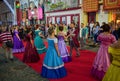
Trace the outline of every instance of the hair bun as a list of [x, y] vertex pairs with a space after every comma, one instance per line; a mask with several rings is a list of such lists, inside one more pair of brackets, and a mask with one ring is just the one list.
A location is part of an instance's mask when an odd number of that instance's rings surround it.
[[48, 32], [51, 36], [54, 31], [54, 29], [55, 28], [51, 27], [48, 29]]

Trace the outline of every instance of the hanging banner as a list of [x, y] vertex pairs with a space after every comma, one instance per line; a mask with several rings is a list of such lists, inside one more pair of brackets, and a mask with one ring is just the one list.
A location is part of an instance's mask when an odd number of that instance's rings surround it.
[[83, 0], [83, 11], [86, 12], [97, 12], [98, 10], [98, 0]]
[[104, 9], [116, 9], [120, 8], [120, 0], [104, 0], [103, 6], [104, 4]]
[[20, 25], [22, 20], [22, 12], [20, 8], [20, 2], [18, 1], [16, 1], [15, 5], [16, 3], [16, 12], [17, 20], [17, 24]]
[[38, 13], [37, 16], [38, 14], [38, 19], [43, 19], [43, 10], [39, 5], [38, 9]]
[[28, 11], [28, 19], [31, 20], [32, 19], [31, 8], [29, 8]]

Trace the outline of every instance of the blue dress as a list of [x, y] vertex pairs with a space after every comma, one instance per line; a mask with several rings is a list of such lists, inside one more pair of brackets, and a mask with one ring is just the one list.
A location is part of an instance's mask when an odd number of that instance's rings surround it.
[[39, 33], [43, 33], [39, 30], [35, 30], [35, 33], [34, 44], [38, 53], [38, 54], [42, 54], [42, 53], [46, 52], [46, 48], [42, 39], [39, 35]]
[[66, 74], [66, 69], [64, 68], [64, 64], [61, 57], [59, 57], [55, 48], [54, 43], [57, 43], [57, 38], [52, 39], [48, 38], [48, 49], [46, 53], [46, 56], [45, 56], [42, 68], [41, 76], [47, 78], [55, 79], [64, 77], [65, 75], [66, 77], [67, 72]]

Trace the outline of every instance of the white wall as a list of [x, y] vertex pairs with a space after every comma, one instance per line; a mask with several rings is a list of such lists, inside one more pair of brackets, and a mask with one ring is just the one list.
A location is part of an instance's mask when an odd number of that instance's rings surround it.
[[65, 11], [56, 12], [46, 13], [46, 16], [59, 16], [63, 15], [76, 14], [80, 14], [80, 9], [75, 10]]
[[101, 26], [103, 21], [104, 22], [108, 23], [108, 12], [107, 11], [103, 11], [103, 5], [100, 6], [100, 11], [98, 13], [98, 21], [100, 24]]

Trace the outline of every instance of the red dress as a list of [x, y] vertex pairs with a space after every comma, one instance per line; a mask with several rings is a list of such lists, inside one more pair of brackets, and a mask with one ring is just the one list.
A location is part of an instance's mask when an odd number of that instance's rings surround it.
[[26, 38], [27, 41], [24, 54], [23, 58], [23, 62], [29, 63], [38, 62], [40, 60], [39, 53], [38, 55], [37, 51], [35, 47], [32, 47], [32, 45], [30, 41], [31, 38], [32, 40], [32, 36], [31, 35], [27, 35]]

